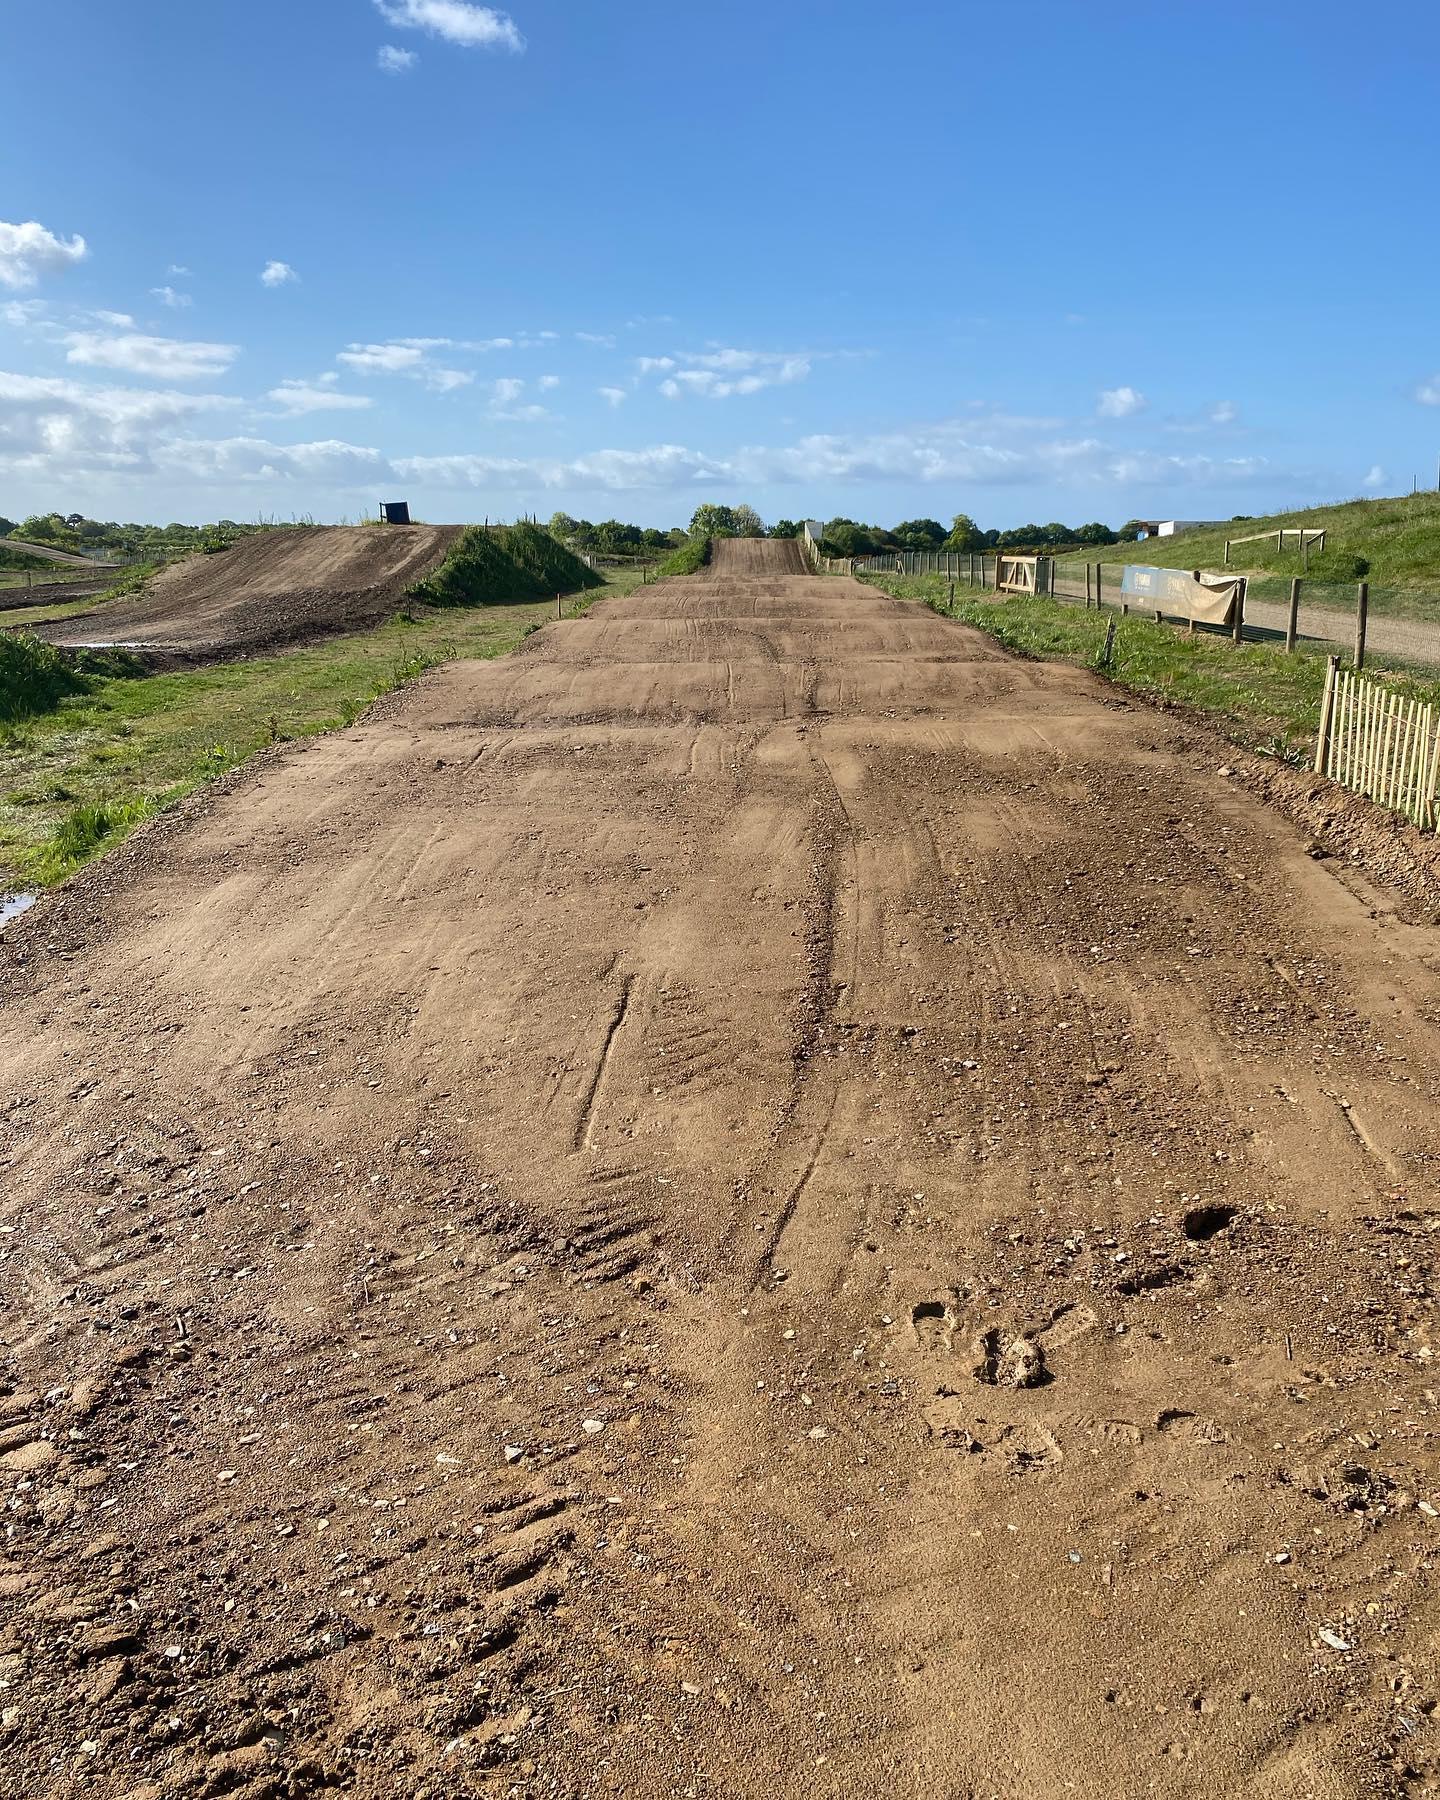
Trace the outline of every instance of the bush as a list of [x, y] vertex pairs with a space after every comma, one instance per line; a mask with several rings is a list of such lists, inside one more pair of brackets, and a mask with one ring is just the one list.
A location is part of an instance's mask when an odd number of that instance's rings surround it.
[[54, 709], [65, 696], [89, 691], [89, 682], [58, 649], [27, 633], [0, 633], [0, 722], [10, 722]]

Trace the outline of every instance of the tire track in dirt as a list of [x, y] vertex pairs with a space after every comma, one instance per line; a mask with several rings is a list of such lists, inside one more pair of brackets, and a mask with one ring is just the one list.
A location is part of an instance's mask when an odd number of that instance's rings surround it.
[[755, 545], [535, 636], [513, 658], [438, 670], [343, 734], [282, 752], [140, 836], [0, 936], [0, 1489], [0, 1750], [16, 1795], [625, 1794], [1180, 1795], [1418, 1795], [1434, 1784], [1434, 1325], [1440, 944], [1221, 777], [1206, 742], [1072, 670], [1015, 663], [964, 628], [850, 583], [793, 574]]

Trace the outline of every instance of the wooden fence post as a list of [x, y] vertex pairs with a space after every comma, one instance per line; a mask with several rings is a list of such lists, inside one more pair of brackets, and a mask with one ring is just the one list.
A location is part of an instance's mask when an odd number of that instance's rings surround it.
[[1244, 618], [1249, 578], [1241, 577], [1238, 585], [1233, 612], [1233, 641], [1236, 647], [1244, 643]]
[[1103, 602], [1103, 584], [1102, 571], [1103, 565], [1097, 560], [1095, 567], [1095, 603], [1097, 611], [1101, 610]]
[[1302, 582], [1298, 577], [1291, 581], [1285, 650], [1289, 653], [1295, 652], [1298, 627], [1298, 617]]
[[1315, 773], [1324, 773], [1329, 750], [1339, 663], [1338, 655], [1329, 655], [1327, 659], [1326, 677], [1322, 701], [1314, 769]]
[[1229, 566], [1231, 553], [1231, 541], [1226, 539], [1224, 553], [1224, 566]]
[[1362, 580], [1358, 585], [1355, 636], [1354, 667], [1357, 672], [1363, 670], [1365, 657], [1368, 616], [1368, 583]]
[[953, 613], [955, 606], [955, 581], [951, 579], [948, 585], [948, 610]]
[[1091, 566], [1087, 560], [1085, 566], [1085, 607], [1087, 611], [1091, 608], [1092, 600], [1092, 579]]

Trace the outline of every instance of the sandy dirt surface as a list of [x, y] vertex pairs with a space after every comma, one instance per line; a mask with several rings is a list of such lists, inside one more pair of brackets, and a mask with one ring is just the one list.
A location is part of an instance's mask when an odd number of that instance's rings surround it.
[[1440, 1527], [1433, 1299], [1440, 1133], [1440, 933], [1223, 774], [1208, 739], [1072, 670], [1011, 660], [980, 634], [853, 583], [796, 576], [751, 548], [748, 567], [648, 587], [537, 634], [511, 658], [437, 670], [349, 731], [275, 752], [122, 849], [0, 935], [0, 1485], [0, 1751], [11, 1796], [644, 1796], [1245, 1797], [1309, 1800], [1434, 1793]]
[[278, 646], [372, 625], [390, 616], [402, 603], [406, 588], [439, 565], [462, 528], [429, 526], [375, 527], [306, 527], [261, 533], [241, 539], [222, 554], [193, 556], [159, 573], [140, 594], [38, 629], [51, 642], [72, 647], [125, 647], [158, 663], [181, 664], [254, 654]]

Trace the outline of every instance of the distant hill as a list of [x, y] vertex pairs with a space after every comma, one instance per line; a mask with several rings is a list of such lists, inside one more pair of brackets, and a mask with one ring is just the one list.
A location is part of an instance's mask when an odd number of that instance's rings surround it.
[[1305, 572], [1297, 541], [1288, 538], [1282, 555], [1273, 538], [1233, 546], [1230, 565], [1238, 572], [1291, 576], [1306, 573], [1316, 583], [1347, 583], [1363, 577], [1375, 584], [1440, 592], [1440, 493], [1425, 493], [1392, 499], [1361, 500], [1244, 520], [1164, 538], [1125, 543], [1089, 554], [1108, 563], [1139, 562], [1164, 567], [1221, 569], [1226, 541], [1284, 527], [1323, 527], [1327, 534], [1323, 553], [1312, 548]]

